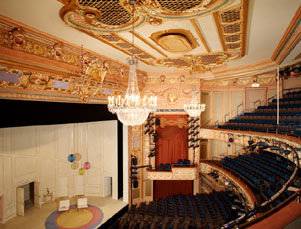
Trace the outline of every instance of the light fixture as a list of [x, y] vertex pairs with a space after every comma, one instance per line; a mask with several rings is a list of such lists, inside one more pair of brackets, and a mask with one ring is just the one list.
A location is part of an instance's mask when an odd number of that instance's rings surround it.
[[[193, 88], [192, 93], [192, 98], [189, 104], [184, 104], [184, 109], [190, 117], [199, 117], [201, 113], [205, 111], [205, 104], [202, 104], [198, 103], [197, 94], [197, 88]], [[195, 69], [195, 60], [193, 64], [192, 63], [192, 68], [191, 70], [194, 75]]]
[[[125, 125], [133, 126], [140, 125], [145, 122], [149, 114], [154, 111], [157, 105], [157, 97], [152, 96], [149, 98], [143, 97], [145, 98], [141, 99], [139, 90], [138, 85], [136, 71], [136, 67], [138, 60], [132, 55], [128, 60], [130, 67], [129, 75], [128, 86], [125, 96], [120, 96], [116, 97], [112, 96], [109, 97], [108, 106], [109, 111], [117, 114], [118, 119]], [[131, 0], [130, 3], [133, 9], [132, 14], [133, 18], [132, 20], [133, 24], [132, 29], [133, 30], [132, 35], [132, 44], [134, 48], [134, 35], [135, 37], [134, 30], [134, 6], [137, 2], [135, 0]]]

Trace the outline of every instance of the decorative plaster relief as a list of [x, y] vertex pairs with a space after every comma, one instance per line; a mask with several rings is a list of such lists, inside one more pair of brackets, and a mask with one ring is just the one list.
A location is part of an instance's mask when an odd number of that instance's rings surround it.
[[174, 167], [173, 166], [172, 171], [158, 171], [146, 170], [146, 175], [147, 179], [154, 180], [194, 180], [198, 178], [198, 168], [192, 167], [194, 168], [176, 168]]

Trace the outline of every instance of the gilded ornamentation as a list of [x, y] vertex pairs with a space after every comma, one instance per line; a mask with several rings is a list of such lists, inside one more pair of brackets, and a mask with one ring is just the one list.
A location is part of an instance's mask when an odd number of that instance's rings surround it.
[[162, 19], [155, 17], [150, 17], [148, 20], [149, 24], [155, 26], [163, 24], [162, 23]]
[[172, 105], [175, 104], [178, 99], [178, 95], [175, 93], [171, 93], [173, 92], [167, 94], [167, 96], [168, 104]]
[[24, 47], [26, 42], [23, 30], [20, 28], [15, 28], [8, 32], [9, 38], [10, 47], [11, 47], [18, 50], [22, 49], [22, 45]]
[[55, 41], [50, 45], [51, 38], [46, 38], [36, 34], [32, 37], [32, 32], [28, 32], [25, 28], [15, 27], [9, 30], [10, 27], [4, 25], [0, 23], [0, 45], [27, 53], [39, 56], [50, 59], [54, 59], [68, 64], [75, 65], [79, 66], [79, 55], [77, 51], [73, 48], [67, 47], [70, 49], [75, 51], [73, 52], [64, 50], [62, 43]]
[[93, 58], [91, 62], [88, 65], [85, 71], [85, 74], [91, 77], [92, 80], [95, 80], [101, 83], [104, 81], [106, 75], [109, 68], [109, 65], [107, 61], [104, 61], [103, 63], [98, 59], [97, 58]]
[[185, 81], [185, 75], [180, 75], [179, 78], [180, 83], [184, 83]]
[[166, 77], [165, 75], [160, 75], [160, 80], [162, 84], [164, 84]]
[[52, 56], [56, 59], [60, 60], [61, 59], [63, 55], [62, 44], [60, 43], [55, 43], [52, 47]]
[[[173, 1], [157, 0], [140, 0], [135, 2], [135, 18], [133, 23], [132, 11], [132, 6], [129, 0], [101, 0], [97, 1], [91, 0], [71, 0], [62, 2], [66, 5], [60, 9], [60, 17], [69, 25], [79, 30], [87, 33], [91, 36], [129, 55], [136, 54], [136, 58], [148, 65], [185, 68], [190, 65], [182, 57], [168, 57], [154, 46], [149, 44], [146, 40], [142, 40], [166, 58], [159, 59], [146, 51], [131, 44], [116, 33], [130, 31], [133, 24], [137, 27], [141, 26], [147, 22], [153, 25], [158, 25], [165, 22], [163, 20], [182, 19], [190, 19], [194, 18], [215, 12], [230, 4], [235, 0], [198, 0], [194, 1], [188, 0], [177, 0]], [[171, 52], [176, 52], [181, 53], [186, 52], [198, 46], [195, 38], [188, 31], [178, 28], [176, 32], [172, 31], [167, 35], [165, 30], [163, 34], [159, 34], [157, 43], [165, 49]], [[219, 55], [214, 55], [210, 52], [202, 55], [202, 59], [197, 68], [200, 71], [207, 71], [216, 66], [224, 63], [225, 61], [232, 60], [234, 56], [239, 58], [239, 53], [233, 51], [229, 57], [229, 50], [224, 49], [224, 52], [220, 52]], [[176, 41], [177, 45], [173, 45]]]
[[165, 30], [156, 32], [152, 34], [150, 38], [162, 48], [169, 52], [180, 53], [187, 52], [192, 50], [199, 46], [195, 38], [191, 33], [189, 30], [179, 29], [171, 29], [169, 30]]
[[271, 77], [261, 78], [259, 76], [253, 77], [251, 76], [246, 78], [240, 79], [236, 78], [232, 79], [209, 80], [205, 80], [201, 81], [201, 85], [203, 88], [206, 87], [212, 87], [231, 86], [245, 86], [250, 85], [255, 82], [254, 81], [254, 80], [261, 85], [271, 85], [276, 84], [276, 79], [275, 77]]
[[160, 126], [161, 128], [165, 128], [167, 126], [178, 126], [180, 128], [186, 127], [187, 123], [187, 121], [186, 120], [182, 118], [178, 118], [177, 120], [167, 120], [167, 119], [162, 117], [161, 119], [160, 117]]
[[210, 70], [212, 68], [216, 67], [217, 65], [221, 65], [230, 60], [232, 60], [238, 57], [236, 52], [230, 52], [226, 51], [228, 52], [214, 52], [195, 55], [190, 55], [175, 57], [166, 57], [159, 59], [158, 58], [154, 64], [160, 66], [174, 67], [181, 68], [187, 68], [187, 69], [191, 67], [192, 63], [195, 63], [195, 72], [202, 72]]
[[198, 179], [198, 169], [197, 167], [187, 168], [178, 168], [173, 167], [171, 171], [159, 171], [145, 170], [147, 171], [146, 174], [147, 179], [154, 180], [193, 180]]

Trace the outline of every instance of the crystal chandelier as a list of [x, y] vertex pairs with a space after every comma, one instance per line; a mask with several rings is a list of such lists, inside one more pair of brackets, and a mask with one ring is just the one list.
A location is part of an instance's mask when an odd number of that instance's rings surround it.
[[[205, 111], [205, 104], [202, 104], [198, 103], [197, 94], [197, 89], [195, 88], [193, 88], [192, 93], [192, 98], [189, 104], [184, 104], [184, 108], [185, 112], [187, 112], [190, 117], [199, 117], [201, 113]], [[194, 71], [195, 66], [193, 65], [192, 71]]]
[[[114, 114], [115, 112], [119, 120], [125, 125], [133, 126], [140, 125], [146, 120], [150, 112], [154, 112], [157, 105], [157, 97], [153, 97], [147, 98], [145, 96], [141, 99], [138, 86], [136, 71], [136, 67], [138, 60], [132, 55], [128, 60], [130, 67], [129, 75], [128, 86], [126, 93], [124, 97], [118, 96], [119, 97], [110, 96], [108, 103], [108, 110]], [[134, 47], [134, 7], [135, 1], [129, 1], [133, 7], [133, 30], [132, 35], [133, 33], [133, 38], [132, 42]]]

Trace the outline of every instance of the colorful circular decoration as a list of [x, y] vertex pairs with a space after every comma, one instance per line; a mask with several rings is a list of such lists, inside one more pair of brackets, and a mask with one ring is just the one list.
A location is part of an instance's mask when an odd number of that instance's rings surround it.
[[75, 170], [79, 167], [79, 164], [77, 162], [73, 162], [71, 165], [71, 168]]
[[74, 154], [69, 154], [68, 159], [68, 161], [72, 163], [73, 161], [74, 163], [75, 158]]
[[84, 165], [84, 169], [86, 170], [90, 169], [90, 165], [91, 167], [90, 162], [85, 162]]
[[80, 175], [84, 175], [85, 171], [85, 169], [84, 168], [80, 168], [78, 171], [79, 176]]
[[47, 218], [45, 222], [45, 228], [48, 229], [52, 228], [71, 229], [79, 229], [94, 228], [98, 228], [103, 218], [103, 212], [97, 207], [89, 204], [87, 209], [83, 209], [77, 210], [76, 205], [71, 205], [69, 211], [62, 212], [56, 211], [50, 214]]
[[75, 161], [79, 161], [81, 158], [81, 154], [80, 153], [76, 153], [74, 154], [75, 158]]

